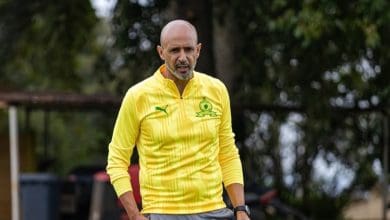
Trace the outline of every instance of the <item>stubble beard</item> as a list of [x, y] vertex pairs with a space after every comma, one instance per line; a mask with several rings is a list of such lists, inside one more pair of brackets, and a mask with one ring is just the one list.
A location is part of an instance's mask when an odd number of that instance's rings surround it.
[[177, 68], [171, 68], [166, 62], [166, 67], [171, 74], [175, 77], [180, 80], [186, 81], [192, 78], [193, 76], [193, 72], [196, 65], [196, 63], [193, 64], [195, 65], [189, 65], [189, 70], [184, 74], [179, 73], [176, 69]]

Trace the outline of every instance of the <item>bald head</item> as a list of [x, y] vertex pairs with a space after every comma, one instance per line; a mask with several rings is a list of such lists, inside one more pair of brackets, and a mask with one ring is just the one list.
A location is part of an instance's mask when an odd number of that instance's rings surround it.
[[184, 20], [173, 20], [164, 26], [161, 32], [160, 41], [160, 45], [158, 45], [156, 49], [159, 54], [160, 58], [164, 61], [166, 70], [162, 70], [166, 77], [181, 85], [185, 85], [193, 76], [194, 69], [201, 50], [201, 44], [197, 42], [197, 34], [196, 30], [194, 26], [188, 22]]
[[160, 35], [160, 45], [163, 46], [166, 42], [168, 38], [172, 35], [174, 35], [181, 31], [185, 30], [189, 32], [193, 38], [196, 44], [198, 40], [197, 37], [197, 32], [194, 26], [190, 23], [188, 21], [182, 20], [178, 19], [180, 20], [174, 20], [166, 24], [163, 28]]

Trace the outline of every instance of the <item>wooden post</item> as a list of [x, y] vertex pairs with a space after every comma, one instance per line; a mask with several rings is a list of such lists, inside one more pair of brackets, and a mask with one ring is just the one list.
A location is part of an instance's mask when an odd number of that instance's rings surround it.
[[20, 220], [20, 213], [19, 190], [19, 155], [18, 130], [17, 109], [15, 106], [9, 106], [9, 128], [10, 150], [10, 159], [11, 164], [10, 168], [11, 178], [11, 200], [12, 208], [11, 206], [12, 214], [12, 220]]
[[383, 190], [382, 194], [383, 198], [383, 210], [382, 217], [383, 220], [387, 220], [387, 210], [388, 198], [387, 200], [388, 194], [388, 176], [389, 156], [388, 158], [389, 151], [389, 147], [388, 143], [389, 139], [389, 133], [388, 135], [389, 130], [388, 125], [388, 115], [384, 113], [383, 128], [383, 143], [384, 147], [383, 164]]

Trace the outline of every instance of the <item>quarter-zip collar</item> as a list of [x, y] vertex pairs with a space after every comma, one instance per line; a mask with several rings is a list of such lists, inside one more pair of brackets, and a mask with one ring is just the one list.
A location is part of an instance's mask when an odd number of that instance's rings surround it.
[[198, 72], [194, 71], [193, 76], [188, 82], [185, 87], [181, 96], [179, 90], [177, 87], [174, 81], [170, 79], [164, 77], [163, 73], [162, 73], [166, 67], [163, 63], [154, 74], [154, 76], [163, 86], [164, 84], [164, 89], [168, 91], [168, 92], [181, 99], [188, 97], [191, 93], [190, 91], [194, 88], [195, 88], [198, 80], [197, 73]]

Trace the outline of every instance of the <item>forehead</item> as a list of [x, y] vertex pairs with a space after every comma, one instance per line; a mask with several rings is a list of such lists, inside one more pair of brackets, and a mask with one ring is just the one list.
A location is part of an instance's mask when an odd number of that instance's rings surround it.
[[162, 32], [161, 37], [161, 43], [163, 47], [185, 46], [194, 46], [197, 44], [197, 40], [196, 31], [192, 28], [190, 26], [183, 24], [179, 24], [181, 25], [173, 25], [169, 27], [168, 27]]

